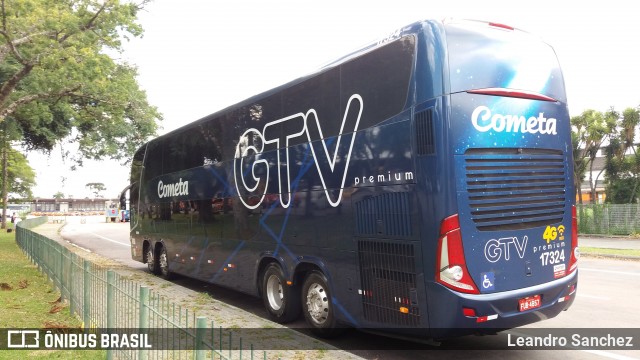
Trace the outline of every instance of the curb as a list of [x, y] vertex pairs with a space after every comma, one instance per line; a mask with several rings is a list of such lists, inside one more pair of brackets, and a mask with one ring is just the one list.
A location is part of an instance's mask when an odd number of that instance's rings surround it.
[[580, 256], [590, 257], [597, 258], [606, 258], [619, 260], [636, 261], [640, 261], [640, 256], [626, 255], [609, 254], [599, 253], [581, 253]]

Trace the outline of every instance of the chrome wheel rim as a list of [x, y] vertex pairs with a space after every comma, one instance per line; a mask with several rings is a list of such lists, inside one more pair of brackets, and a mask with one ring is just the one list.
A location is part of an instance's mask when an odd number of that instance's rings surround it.
[[147, 251], [147, 261], [148, 269], [153, 271], [155, 267], [154, 262], [154, 255], [153, 251], [151, 247], [149, 247], [149, 249]]
[[329, 313], [329, 305], [328, 296], [325, 289], [318, 283], [313, 283], [309, 288], [307, 292], [306, 298], [307, 310], [309, 315], [311, 319], [315, 324], [320, 325], [324, 324], [327, 320]]
[[267, 299], [271, 308], [276, 311], [280, 310], [283, 304], [283, 293], [282, 284], [279, 278], [275, 275], [270, 275], [267, 281], [266, 287], [266, 291]]
[[162, 251], [161, 255], [160, 253], [159, 262], [160, 269], [164, 275], [168, 273], [168, 265], [167, 256], [165, 251]]

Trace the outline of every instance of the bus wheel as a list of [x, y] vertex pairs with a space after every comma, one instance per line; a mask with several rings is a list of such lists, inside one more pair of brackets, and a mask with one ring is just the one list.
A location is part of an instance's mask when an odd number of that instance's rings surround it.
[[149, 245], [147, 248], [146, 258], [148, 270], [153, 274], [158, 274], [158, 263], [156, 260], [154, 249], [152, 245]]
[[304, 282], [302, 290], [302, 303], [303, 313], [308, 324], [311, 326], [311, 330], [317, 335], [323, 337], [333, 337], [338, 335], [344, 331], [344, 328], [339, 328], [336, 320], [330, 292], [329, 291], [328, 282], [325, 276], [320, 272], [314, 271], [308, 275]]
[[300, 295], [298, 286], [288, 286], [282, 270], [279, 265], [273, 263], [268, 266], [263, 275], [262, 288], [262, 292], [263, 302], [268, 313], [271, 319], [279, 323], [286, 323], [294, 320], [299, 316], [300, 310]]
[[173, 278], [173, 274], [169, 269], [169, 264], [167, 255], [166, 251], [166, 247], [162, 246], [159, 257], [157, 262], [158, 264], [158, 272], [161, 277], [167, 280], [171, 279]]

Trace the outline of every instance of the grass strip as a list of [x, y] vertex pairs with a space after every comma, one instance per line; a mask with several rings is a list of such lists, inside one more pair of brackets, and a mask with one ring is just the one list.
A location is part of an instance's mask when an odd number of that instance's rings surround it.
[[[60, 293], [54, 289], [51, 282], [38, 269], [36, 265], [32, 264], [18, 246], [15, 240], [15, 232], [8, 233], [4, 230], [0, 230], [0, 285], [0, 328], [11, 329], [70, 328], [80, 328], [82, 321], [70, 314], [68, 304], [62, 301]], [[32, 357], [46, 359], [104, 359], [107, 351], [95, 350], [60, 350], [56, 349], [38, 350], [29, 349], [21, 350], [13, 349], [9, 350], [0, 350], [0, 359], [23, 359]]]
[[612, 249], [606, 248], [584, 247], [580, 246], [580, 251], [582, 254], [603, 255], [627, 256], [638, 257], [640, 258], [640, 250], [636, 249]]

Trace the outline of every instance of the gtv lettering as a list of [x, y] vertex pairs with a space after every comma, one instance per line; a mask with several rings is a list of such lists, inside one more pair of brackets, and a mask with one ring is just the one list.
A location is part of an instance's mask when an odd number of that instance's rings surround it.
[[[269, 161], [260, 157], [264, 150], [265, 144], [273, 144], [277, 148], [275, 169], [277, 174], [280, 203], [282, 207], [286, 208], [290, 207], [292, 197], [289, 144], [292, 139], [306, 135], [309, 145], [327, 200], [332, 207], [336, 207], [340, 204], [355, 139], [363, 109], [363, 100], [360, 95], [354, 94], [349, 98], [344, 113], [340, 129], [335, 141], [333, 153], [330, 152], [327, 142], [323, 134], [319, 118], [315, 109], [309, 109], [306, 113], [302, 112], [267, 123], [261, 131], [254, 128], [247, 129], [240, 138], [236, 147], [234, 163], [234, 181], [240, 200], [247, 209], [257, 209], [265, 199], [271, 174]], [[332, 175], [340, 175], [341, 183], [336, 196], [329, 192], [325, 179]], [[345, 141], [349, 143], [346, 154], [339, 154], [342, 145]], [[258, 200], [249, 203], [245, 200], [246, 195]]]
[[491, 110], [485, 106], [479, 106], [473, 110], [471, 118], [472, 124], [477, 131], [486, 132], [492, 130], [496, 132], [527, 133], [534, 134], [538, 133], [543, 134], [549, 134], [556, 135], [556, 124], [557, 120], [554, 118], [545, 118], [543, 112], [540, 112], [537, 117], [533, 116], [527, 118], [521, 115], [505, 115], [497, 113], [493, 114]]
[[498, 262], [500, 260], [510, 261], [512, 248], [515, 250], [520, 259], [524, 258], [525, 253], [528, 240], [528, 236], [524, 236], [521, 240], [516, 237], [509, 237], [489, 240], [485, 245], [484, 253], [487, 260], [492, 263]]

